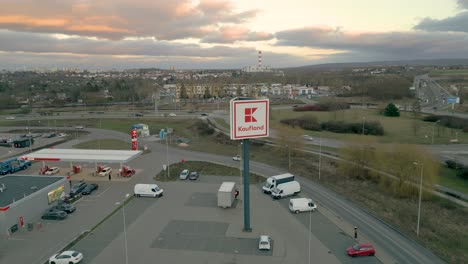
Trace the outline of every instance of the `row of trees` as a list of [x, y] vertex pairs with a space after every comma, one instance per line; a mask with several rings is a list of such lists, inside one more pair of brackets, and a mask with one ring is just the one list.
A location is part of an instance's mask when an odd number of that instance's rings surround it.
[[376, 121], [366, 122], [348, 122], [332, 120], [327, 121], [323, 122], [318, 122], [317, 118], [313, 116], [302, 116], [304, 117], [284, 119], [280, 120], [280, 123], [290, 126], [293, 128], [298, 127], [306, 130], [319, 131], [324, 130], [336, 133], [351, 133], [355, 134], [376, 135], [380, 136], [384, 134], [384, 129], [380, 122]]

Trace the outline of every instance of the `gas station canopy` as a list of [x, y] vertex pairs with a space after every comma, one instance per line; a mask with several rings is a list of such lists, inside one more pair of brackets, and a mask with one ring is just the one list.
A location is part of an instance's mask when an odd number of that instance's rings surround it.
[[126, 163], [132, 160], [138, 156], [142, 153], [142, 151], [128, 150], [110, 150], [88, 149], [43, 149], [38, 151], [34, 152], [21, 156], [22, 160], [41, 161], [52, 161], [75, 162], [95, 162], [118, 163]]

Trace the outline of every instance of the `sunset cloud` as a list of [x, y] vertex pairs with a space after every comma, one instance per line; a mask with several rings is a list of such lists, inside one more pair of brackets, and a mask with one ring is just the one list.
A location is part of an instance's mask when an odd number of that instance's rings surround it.
[[251, 31], [247, 28], [242, 26], [225, 26], [218, 29], [220, 30], [207, 36], [202, 39], [202, 42], [209, 43], [233, 43], [237, 41], [260, 41], [273, 39], [274, 35], [270, 33], [264, 32], [255, 32]]
[[257, 15], [255, 10], [249, 10], [241, 12], [233, 11], [232, 1], [201, 0], [197, 5], [188, 0], [143, 0], [136, 2], [132, 0], [69, 1], [61, 1], [58, 5], [56, 0], [44, 0], [40, 1], [30, 0], [15, 1], [7, 0], [2, 6], [0, 13], [0, 28], [17, 31], [68, 34], [111, 39], [122, 39], [126, 37], [154, 37], [160, 40], [168, 40], [192, 38], [202, 38], [210, 34], [216, 34], [218, 30], [224, 23], [235, 24], [240, 24]]
[[[291, 0], [287, 2], [260, 0], [100, 0], [3, 0], [0, 12], [0, 69], [13, 65], [27, 64], [28, 55], [33, 65], [52, 65], [56, 62], [65, 66], [67, 61], [72, 65], [84, 64], [108, 66], [115, 62], [120, 67], [139, 65], [143, 66], [155, 63], [164, 63], [195, 68], [202, 66], [209, 67], [240, 68], [257, 64], [257, 51], [262, 49], [265, 65], [276, 67], [294, 66], [328, 62], [441, 58], [459, 58], [468, 54], [468, 0], [433, 0], [429, 6], [426, 0], [397, 0], [387, 1], [363, 0], [351, 3], [345, 0], [330, 0], [317, 5], [311, 0]], [[43, 63], [39, 60], [53, 60]]]
[[362, 54], [367, 54], [366, 58], [392, 59], [397, 60], [412, 58], [426, 59], [429, 58], [456, 58], [463, 54], [468, 54], [468, 34], [460, 33], [434, 32], [393, 32], [371, 33], [359, 33], [345, 32], [331, 28], [304, 28], [300, 29], [288, 30], [276, 33], [277, 45], [282, 46], [292, 46], [316, 48], [340, 50], [344, 52], [330, 56], [336, 58], [342, 55], [346, 54], [346, 56], [354, 55], [355, 59], [363, 58]]

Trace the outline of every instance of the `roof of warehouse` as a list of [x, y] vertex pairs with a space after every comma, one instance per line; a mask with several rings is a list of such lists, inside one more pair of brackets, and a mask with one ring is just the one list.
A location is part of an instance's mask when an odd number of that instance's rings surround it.
[[65, 178], [61, 176], [34, 176], [12, 175], [8, 175], [0, 177], [0, 188], [5, 187], [4, 191], [0, 193], [0, 211], [3, 211], [9, 209], [4, 207], [9, 205], [16, 201], [20, 200], [25, 197], [35, 192], [44, 188], [49, 185], [58, 181]]
[[43, 149], [38, 151], [23, 155], [21, 158], [25, 160], [48, 161], [55, 161], [78, 162], [96, 162], [119, 163], [126, 163], [132, 160], [142, 153], [142, 151], [124, 150], [110, 150], [88, 149]]

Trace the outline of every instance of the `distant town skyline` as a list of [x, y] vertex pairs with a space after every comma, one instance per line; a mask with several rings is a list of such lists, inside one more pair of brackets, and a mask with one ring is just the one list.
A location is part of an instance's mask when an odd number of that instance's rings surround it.
[[75, 0], [59, 2], [52, 0], [1, 0], [0, 5], [0, 69], [31, 68], [49, 68], [128, 69], [133, 68], [220, 69], [238, 69], [257, 64], [257, 50], [263, 51], [263, 64], [275, 68], [302, 66], [322, 63], [445, 58], [468, 58], [468, 0], [412, 0], [374, 1], [366, 0], [331, 0], [327, 1], [305, 0], [278, 1], [274, 0], [198, 0], [174, 0], [170, 1], [154, 0]]

